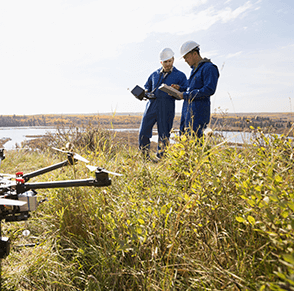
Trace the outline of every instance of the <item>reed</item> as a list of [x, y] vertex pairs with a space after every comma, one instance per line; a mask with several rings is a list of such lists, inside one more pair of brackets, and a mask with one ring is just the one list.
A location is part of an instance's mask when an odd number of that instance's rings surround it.
[[[260, 129], [250, 128], [256, 135], [250, 144], [244, 144], [242, 148], [223, 143], [211, 136], [198, 140], [190, 136], [178, 137], [175, 144], [170, 145], [163, 160], [158, 163], [144, 161], [135, 148], [125, 144], [114, 142], [114, 137], [102, 130], [84, 129], [73, 138], [70, 134], [63, 136], [55, 146], [61, 146], [66, 142], [74, 142], [75, 151], [90, 160], [90, 164], [102, 166], [112, 171], [122, 173], [123, 177], [112, 177], [112, 186], [103, 188], [90, 188], [45, 190], [39, 191], [39, 196], [46, 196], [49, 201], [42, 204], [27, 222], [5, 224], [4, 228], [12, 237], [14, 246], [27, 242], [39, 243], [33, 248], [13, 248], [9, 257], [3, 261], [4, 290], [244, 290], [293, 290], [294, 251], [293, 238], [294, 217], [293, 154], [293, 142], [287, 139], [288, 135], [265, 137]], [[1, 171], [6, 172], [21, 166], [23, 170], [38, 165], [48, 165], [62, 157], [41, 147], [43, 151], [11, 151], [6, 154], [8, 163], [3, 162]], [[89, 174], [83, 164], [78, 164], [73, 167], [45, 175], [43, 179], [75, 178]], [[21, 234], [23, 229], [30, 229], [31, 235], [25, 239]], [[57, 142], [57, 137], [51, 141]]]

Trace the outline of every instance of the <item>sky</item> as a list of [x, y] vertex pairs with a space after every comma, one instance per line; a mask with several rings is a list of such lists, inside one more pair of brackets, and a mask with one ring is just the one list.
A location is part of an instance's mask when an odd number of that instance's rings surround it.
[[[196, 41], [200, 46], [201, 56], [209, 58], [219, 68], [220, 76], [216, 93], [211, 97], [211, 112], [245, 113], [260, 112], [294, 112], [294, 0], [154, 0], [144, 1], [126, 0], [122, 1], [72, 0], [0, 0], [0, 114], [5, 115], [13, 114], [20, 115], [43, 114], [132, 113], [143, 112], [147, 101], [140, 101], [131, 94], [130, 90], [137, 85], [143, 87], [151, 73], [160, 68], [159, 52], [163, 49], [169, 47], [175, 52], [174, 66], [185, 73], [189, 77], [191, 69], [180, 56], [180, 46], [188, 40]], [[176, 101], [176, 112], [181, 113], [182, 101]]]

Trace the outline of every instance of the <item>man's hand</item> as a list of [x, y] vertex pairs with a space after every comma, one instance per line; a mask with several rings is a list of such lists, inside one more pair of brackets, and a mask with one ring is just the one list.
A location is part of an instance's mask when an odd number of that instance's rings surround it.
[[[176, 84], [172, 84], [171, 87], [176, 88], [174, 89], [179, 90], [180, 88], [180, 86]], [[178, 94], [178, 97], [181, 99], [183, 99], [183, 93], [179, 93], [181, 94]]]
[[176, 88], [174, 89], [179, 90], [180, 88], [180, 86], [176, 84], [172, 84], [171, 87]]

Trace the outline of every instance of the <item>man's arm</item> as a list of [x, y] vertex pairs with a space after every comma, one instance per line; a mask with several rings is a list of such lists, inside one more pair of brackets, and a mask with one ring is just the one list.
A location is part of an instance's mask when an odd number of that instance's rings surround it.
[[203, 71], [204, 75], [204, 86], [201, 88], [199, 90], [196, 98], [207, 97], [211, 96], [215, 93], [219, 76], [219, 73], [217, 67], [213, 65], [206, 68], [205, 67]]
[[215, 93], [219, 76], [219, 73], [217, 67], [213, 65], [205, 68], [203, 68], [203, 75], [204, 85], [200, 88], [198, 89], [194, 88], [188, 88], [188, 90], [187, 91], [183, 93], [183, 98], [189, 100], [191, 100], [197, 98], [207, 98], [211, 96]]
[[152, 90], [152, 79], [150, 75], [147, 81], [144, 86], [146, 92], [151, 92]]

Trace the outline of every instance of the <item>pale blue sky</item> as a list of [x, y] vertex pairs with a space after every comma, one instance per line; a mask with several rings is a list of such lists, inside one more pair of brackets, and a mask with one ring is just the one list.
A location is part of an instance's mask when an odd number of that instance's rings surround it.
[[[221, 73], [216, 94], [211, 99], [212, 111], [218, 108], [232, 113], [245, 112], [292, 112], [294, 108], [294, 4], [293, 0], [188, 0], [136, 1], [132, 0], [118, 1], [74, 0], [12, 0], [8, 1], [0, 0], [0, 78], [1, 114], [92, 113], [117, 112], [143, 112], [146, 102], [135, 99], [127, 89], [132, 89], [136, 84], [143, 86], [151, 73], [159, 67], [159, 51], [167, 46], [175, 51], [175, 66], [189, 76], [190, 68], [180, 57], [179, 51], [181, 44], [188, 40], [199, 42], [202, 56], [210, 58], [218, 66]], [[181, 111], [182, 101], [177, 101], [177, 112]]]

